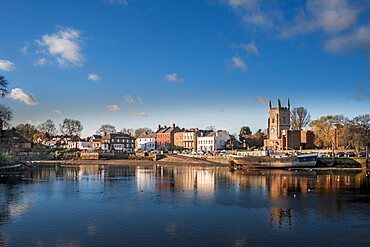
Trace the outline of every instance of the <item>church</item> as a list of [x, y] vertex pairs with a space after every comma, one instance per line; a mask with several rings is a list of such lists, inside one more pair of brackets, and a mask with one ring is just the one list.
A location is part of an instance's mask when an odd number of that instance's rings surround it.
[[268, 139], [264, 140], [264, 149], [283, 150], [287, 150], [310, 149], [315, 148], [314, 141], [315, 136], [313, 132], [309, 130], [293, 130], [290, 125], [290, 103], [289, 98], [287, 107], [282, 107], [281, 104], [280, 99], [278, 99], [278, 106], [273, 108], [270, 100], [269, 103], [269, 113], [267, 133]]

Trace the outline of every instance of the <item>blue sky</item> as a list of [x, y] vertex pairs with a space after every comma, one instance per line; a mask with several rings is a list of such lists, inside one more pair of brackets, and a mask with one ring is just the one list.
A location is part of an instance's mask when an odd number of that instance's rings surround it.
[[10, 95], [0, 101], [14, 110], [13, 124], [31, 122], [36, 125], [50, 118], [58, 124], [66, 117], [80, 120], [84, 126], [83, 136], [92, 135], [103, 123], [111, 123], [119, 129], [145, 127], [155, 129], [158, 124], [169, 124], [173, 122], [184, 128], [197, 127], [204, 128], [210, 125], [235, 133], [245, 124], [254, 130], [267, 128], [268, 100], [276, 104], [279, 97], [284, 105], [290, 97], [292, 107], [303, 106], [309, 110], [313, 119], [330, 114], [342, 114], [352, 117], [369, 112], [370, 4], [366, 1], [327, 0], [291, 1], [235, 0], [177, 0], [123, 0], [49, 1], [45, 0], [23, 1], [2, 0], [0, 4], [2, 33], [0, 39], [0, 73], [8, 78]]

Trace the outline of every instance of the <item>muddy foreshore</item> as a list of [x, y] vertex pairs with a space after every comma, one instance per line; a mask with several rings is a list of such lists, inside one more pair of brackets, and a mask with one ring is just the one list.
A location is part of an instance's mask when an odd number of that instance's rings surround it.
[[[155, 165], [178, 166], [191, 166], [214, 167], [230, 167], [230, 165], [221, 163], [214, 162], [202, 159], [198, 159], [189, 157], [174, 155], [168, 155], [158, 161], [142, 160], [116, 159], [117, 160], [35, 160], [31, 162], [35, 165], [62, 164], [67, 165], [116, 165], [147, 166]], [[362, 170], [367, 168], [355, 167], [334, 167], [326, 166], [328, 167], [317, 166], [319, 167], [305, 168], [293, 168], [296, 170], [310, 170], [308, 169], [317, 170]]]

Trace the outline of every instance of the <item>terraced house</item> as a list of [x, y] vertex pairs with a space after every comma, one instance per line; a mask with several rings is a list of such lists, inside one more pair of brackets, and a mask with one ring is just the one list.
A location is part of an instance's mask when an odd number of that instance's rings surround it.
[[124, 152], [133, 152], [135, 148], [135, 138], [127, 134], [121, 133], [110, 133], [103, 137], [101, 141], [102, 145], [101, 144], [102, 149], [107, 151]]
[[156, 133], [156, 149], [162, 151], [166, 151], [169, 144], [170, 145], [174, 145], [174, 134], [178, 132], [181, 132], [182, 130], [174, 124], [173, 123], [172, 127], [166, 127], [168, 126], [161, 127], [161, 125], [158, 126], [158, 129]]

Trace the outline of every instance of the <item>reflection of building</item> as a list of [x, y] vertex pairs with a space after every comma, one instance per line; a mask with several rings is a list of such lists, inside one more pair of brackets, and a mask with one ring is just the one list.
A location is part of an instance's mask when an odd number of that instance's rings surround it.
[[294, 149], [305, 149], [314, 148], [314, 133], [310, 131], [294, 130], [290, 129], [290, 102], [288, 98], [288, 107], [282, 107], [279, 98], [278, 103], [278, 107], [271, 107], [271, 100], [269, 103], [268, 133], [268, 139], [264, 141], [264, 145], [265, 149], [281, 149], [285, 150]]
[[291, 223], [292, 219], [291, 210], [282, 208], [281, 208], [274, 207], [270, 208], [270, 224], [272, 225], [275, 220], [278, 224], [279, 229], [280, 228], [282, 227], [284, 223], [286, 223], [290, 226], [288, 227], [291, 228]]

